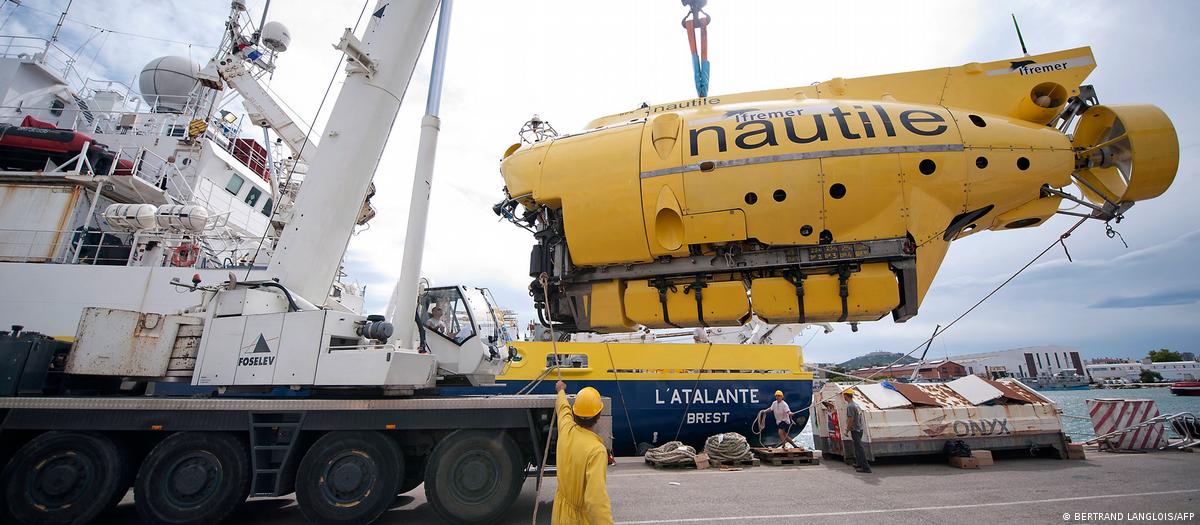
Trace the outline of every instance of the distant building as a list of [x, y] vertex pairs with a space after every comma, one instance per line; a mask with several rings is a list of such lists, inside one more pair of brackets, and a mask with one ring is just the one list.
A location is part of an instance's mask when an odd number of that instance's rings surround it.
[[895, 379], [910, 378], [913, 374], [914, 369], [918, 369], [917, 375], [918, 379], [931, 380], [941, 380], [946, 381], [966, 376], [968, 373], [964, 367], [954, 361], [941, 360], [930, 362], [916, 363], [905, 365], [898, 365], [890, 367], [870, 367], [853, 370], [849, 374], [858, 377], [865, 378], [882, 377]]
[[1088, 373], [1094, 381], [1101, 382], [1108, 380], [1122, 380], [1130, 382], [1139, 382], [1142, 370], [1151, 370], [1157, 372], [1162, 376], [1164, 381], [1194, 381], [1200, 378], [1200, 364], [1195, 361], [1178, 361], [1176, 362], [1167, 362], [1147, 363], [1135, 362], [1092, 364], [1087, 366]]
[[1070, 347], [1050, 346], [1036, 346], [965, 355], [954, 356], [953, 360], [966, 368], [968, 373], [994, 378], [1005, 377], [1025, 378], [1034, 377], [1050, 377], [1064, 370], [1072, 370], [1080, 374], [1085, 374], [1085, 368], [1078, 350]]
[[1180, 352], [1181, 357], [1181, 361], [1196, 361], [1195, 356], [1193, 352]]
[[1128, 358], [1120, 358], [1103, 357], [1099, 358], [1094, 358], [1086, 361], [1086, 364], [1103, 364], [1120, 363], [1124, 363], [1129, 362]]

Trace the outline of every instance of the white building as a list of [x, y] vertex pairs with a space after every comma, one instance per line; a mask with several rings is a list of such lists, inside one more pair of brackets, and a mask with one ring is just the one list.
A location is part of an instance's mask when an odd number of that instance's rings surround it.
[[1084, 374], [1084, 366], [1078, 350], [1072, 347], [1052, 346], [1034, 346], [989, 352], [956, 356], [952, 356], [953, 360], [966, 368], [968, 374], [976, 374], [989, 376], [993, 378], [1004, 377], [1026, 378], [1030, 377], [1051, 376], [1063, 370], [1072, 369], [1077, 373]]
[[1142, 370], [1151, 370], [1159, 373], [1165, 381], [1192, 381], [1200, 379], [1200, 364], [1195, 361], [1178, 361], [1176, 362], [1160, 362], [1147, 364], [1138, 362], [1098, 364], [1087, 365], [1087, 371], [1094, 381], [1100, 382], [1111, 379], [1125, 380], [1131, 382], [1139, 382]]

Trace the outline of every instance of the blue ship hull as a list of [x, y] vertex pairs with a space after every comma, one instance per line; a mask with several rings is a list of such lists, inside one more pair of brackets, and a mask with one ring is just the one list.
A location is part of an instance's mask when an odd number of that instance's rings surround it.
[[[736, 432], [746, 436], [752, 446], [760, 446], [759, 438], [752, 434], [751, 426], [759, 411], [770, 406], [775, 390], [782, 390], [791, 410], [796, 411], [809, 407], [812, 397], [812, 381], [807, 379], [715, 380], [669, 380], [623, 379], [619, 381], [607, 380], [568, 380], [568, 391], [573, 392], [584, 386], [591, 386], [612, 400], [613, 454], [620, 456], [638, 455], [638, 444], [657, 446], [676, 439], [701, 451], [707, 437], [720, 433]], [[455, 387], [438, 389], [441, 395], [481, 395], [513, 394], [525, 386], [527, 382], [510, 380], [496, 387]], [[762, 446], [778, 445], [775, 419], [769, 413], [765, 419], [766, 430], [762, 434]], [[553, 394], [555, 381], [552, 375], [530, 392], [536, 394]], [[791, 434], [798, 435], [807, 423], [808, 415], [806, 411], [797, 415]]]

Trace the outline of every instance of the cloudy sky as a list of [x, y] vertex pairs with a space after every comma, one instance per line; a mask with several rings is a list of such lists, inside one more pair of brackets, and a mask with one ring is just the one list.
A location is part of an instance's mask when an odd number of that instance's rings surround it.
[[[1191, 2], [829, 2], [711, 0], [711, 95], [804, 85], [838, 76], [851, 77], [1003, 59], [1021, 55], [1008, 14], [1017, 15], [1031, 54], [1091, 45], [1099, 66], [1089, 79], [1105, 103], [1155, 103], [1171, 115], [1178, 130], [1182, 157], [1176, 183], [1162, 198], [1138, 204], [1118, 227], [1129, 247], [1105, 236], [1103, 224], [1086, 224], [1067, 241], [1073, 263], [1058, 248], [937, 340], [932, 356], [1045, 344], [1077, 346], [1088, 356], [1141, 356], [1153, 348], [1200, 351], [1200, 207], [1191, 200], [1200, 194], [1195, 57], [1200, 55], [1200, 7]], [[489, 208], [502, 197], [497, 161], [528, 117], [536, 112], [562, 132], [577, 130], [594, 117], [694, 96], [687, 43], [679, 22], [684, 10], [676, 0], [501, 2], [460, 0], [455, 4], [424, 272], [437, 284], [464, 283], [490, 287], [500, 302], [532, 319], [531, 301], [526, 292], [530, 234], [497, 220]], [[967, 308], [1050, 243], [1073, 222], [1064, 216], [1035, 229], [984, 233], [955, 242], [917, 318], [900, 325], [887, 320], [862, 325], [858, 334], [841, 325], [830, 335], [807, 332], [800, 337], [809, 361], [839, 361], [871, 350], [908, 351]], [[80, 68], [92, 77], [130, 81], [146, 62], [170, 53], [206, 60], [219, 40], [228, 3], [220, 0], [75, 0], [62, 34], [62, 44], [80, 55]], [[351, 241], [347, 262], [352, 277], [367, 285], [369, 310], [382, 311], [397, 276], [419, 126], [428, 79], [430, 44], [412, 83], [376, 176], [378, 217]], [[288, 24], [294, 39], [270, 85], [300, 115], [321, 125], [318, 104], [340, 56], [330, 47], [362, 11], [362, 0], [276, 0], [268, 18]], [[19, 8], [0, 0], [0, 34], [48, 36], [66, 0], [24, 0]], [[247, 1], [257, 17], [264, 1]], [[137, 36], [100, 31], [97, 27], [143, 35]]]

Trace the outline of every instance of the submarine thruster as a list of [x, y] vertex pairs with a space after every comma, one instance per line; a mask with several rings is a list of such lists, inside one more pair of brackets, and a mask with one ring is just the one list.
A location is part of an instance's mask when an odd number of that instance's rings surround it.
[[1092, 86], [1080, 85], [1096, 65], [1089, 47], [1015, 59], [854, 79], [838, 78], [811, 86], [707, 97], [643, 108], [597, 119], [579, 133], [557, 136], [553, 133], [526, 134], [506, 152], [500, 168], [507, 188], [496, 212], [535, 233], [530, 263], [531, 293], [542, 319], [562, 331], [625, 332], [639, 325], [653, 328], [741, 325], [753, 314], [771, 323], [874, 321], [890, 313], [898, 323], [914, 316], [952, 241], [982, 231], [1034, 227], [1058, 212], [1064, 199], [1083, 204], [1089, 217], [1104, 221], [1120, 218], [1135, 201], [1157, 197], [1170, 186], [1178, 166], [1178, 143], [1172, 122], [1158, 107], [1147, 105], [1100, 106]]

